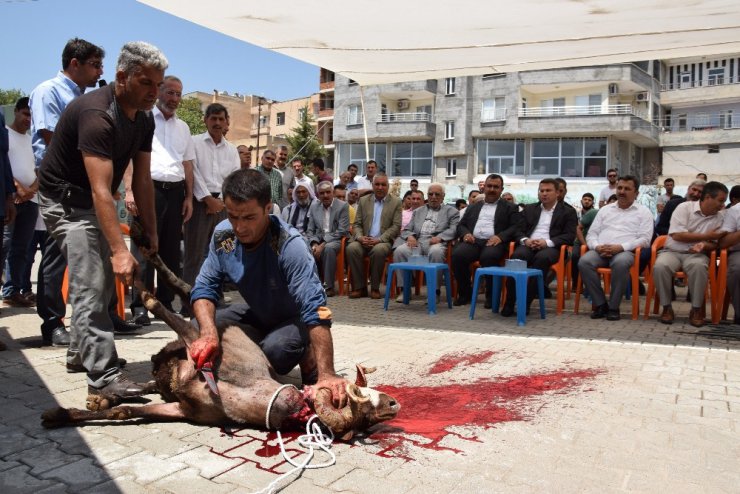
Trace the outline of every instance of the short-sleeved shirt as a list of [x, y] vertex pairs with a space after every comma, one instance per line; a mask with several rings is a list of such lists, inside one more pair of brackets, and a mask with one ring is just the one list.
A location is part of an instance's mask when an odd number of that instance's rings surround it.
[[599, 202], [603, 202], [606, 203], [611, 195], [616, 194], [616, 184], [614, 188], [611, 188], [610, 185], [606, 185], [600, 192], [599, 197]]
[[682, 203], [677, 206], [671, 218], [669, 232], [665, 244], [665, 249], [676, 252], [687, 252], [695, 242], [680, 242], [673, 239], [670, 235], [674, 233], [706, 233], [721, 227], [723, 223], [725, 211], [723, 210], [713, 215], [707, 216], [702, 213], [700, 207], [700, 201], [688, 201]]
[[71, 184], [87, 191], [92, 191], [83, 159], [82, 152], [113, 161], [113, 177], [111, 185], [111, 194], [117, 190], [130, 160], [139, 152], [151, 152], [151, 148], [154, 130], [154, 122], [150, 112], [137, 111], [132, 121], [127, 117], [117, 102], [114, 93], [114, 84], [78, 97], [67, 106], [58, 123], [52, 140], [43, 159], [39, 175], [39, 187], [44, 194], [54, 197], [64, 185]]
[[[17, 182], [28, 188], [36, 181], [36, 170], [34, 157], [32, 149], [32, 141], [30, 136], [25, 133], [22, 134], [7, 126], [9, 141], [9, 148], [8, 155], [12, 169], [13, 177]], [[37, 200], [35, 193], [30, 201], [35, 203]]]
[[[722, 225], [721, 230], [730, 233], [740, 231], [740, 206], [736, 205], [725, 211], [724, 219]], [[740, 251], [740, 243], [736, 243], [736, 244], [728, 248], [729, 251]]]
[[[599, 210], [595, 208], [593, 208], [582, 215], [580, 222], [583, 228], [583, 237], [586, 238], [588, 231], [596, 216]], [[578, 247], [581, 245], [579, 240], [576, 238], [574, 241], [574, 247]]]

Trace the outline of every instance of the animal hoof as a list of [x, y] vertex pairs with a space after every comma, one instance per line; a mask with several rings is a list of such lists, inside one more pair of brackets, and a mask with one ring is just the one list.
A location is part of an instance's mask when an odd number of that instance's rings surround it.
[[91, 411], [100, 411], [109, 409], [121, 403], [120, 399], [116, 396], [108, 395], [88, 395], [86, 402], [86, 408]]
[[42, 426], [46, 428], [54, 428], [59, 427], [69, 422], [70, 417], [67, 409], [59, 407], [50, 409], [43, 412], [41, 417], [42, 419]]

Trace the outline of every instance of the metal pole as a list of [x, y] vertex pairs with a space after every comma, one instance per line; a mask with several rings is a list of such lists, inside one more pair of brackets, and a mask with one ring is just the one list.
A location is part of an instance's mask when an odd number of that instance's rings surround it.
[[256, 162], [259, 162], [259, 156], [260, 138], [261, 116], [261, 102], [262, 98], [261, 95], [258, 99], [258, 128], [257, 126], [258, 133], [257, 137], [256, 156]]
[[362, 111], [363, 123], [364, 136], [366, 155], [366, 164], [370, 159], [368, 138], [366, 117], [365, 112], [364, 99], [364, 95], [363, 86], [360, 86], [360, 94]]

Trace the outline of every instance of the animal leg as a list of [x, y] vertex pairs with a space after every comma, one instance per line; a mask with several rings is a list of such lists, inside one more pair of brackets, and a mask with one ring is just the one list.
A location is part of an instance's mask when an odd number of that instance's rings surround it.
[[59, 407], [45, 411], [42, 415], [42, 425], [47, 428], [52, 428], [99, 420], [109, 420], [122, 421], [137, 418], [142, 418], [158, 420], [188, 420], [181, 409], [179, 403], [166, 403], [164, 404], [154, 404], [139, 406], [119, 406], [104, 410], [94, 411], [74, 409], [74, 408], [67, 409]]
[[[159, 255], [155, 253], [154, 255], [147, 257], [147, 261], [150, 262], [178, 296], [183, 300], [190, 300], [191, 286], [186, 283], [175, 275], [164, 263]], [[139, 247], [143, 247], [148, 248], [150, 243], [148, 238], [144, 232], [142, 226], [138, 221], [134, 221], [130, 228], [130, 237], [135, 244]]]
[[[183, 340], [187, 346], [198, 338], [199, 332], [188, 322], [181, 317], [171, 312], [166, 308], [148, 291], [142, 285], [137, 287], [141, 293], [141, 299], [146, 308], [175, 331]], [[137, 279], [137, 286], [140, 282]]]

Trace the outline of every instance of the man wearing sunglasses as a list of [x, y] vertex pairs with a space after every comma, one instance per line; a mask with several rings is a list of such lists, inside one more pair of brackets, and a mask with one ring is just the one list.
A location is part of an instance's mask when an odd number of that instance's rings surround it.
[[600, 193], [599, 198], [599, 208], [601, 208], [607, 204], [609, 197], [617, 193], [617, 187], [618, 171], [614, 168], [607, 170], [608, 185], [603, 188]]

